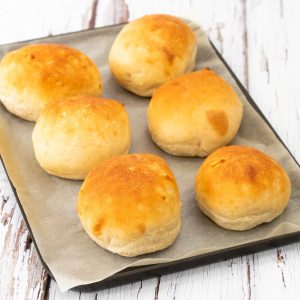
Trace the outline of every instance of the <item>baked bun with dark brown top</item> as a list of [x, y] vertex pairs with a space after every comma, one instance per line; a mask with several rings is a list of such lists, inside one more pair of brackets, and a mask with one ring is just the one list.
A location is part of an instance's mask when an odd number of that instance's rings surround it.
[[159, 14], [161, 15], [147, 15], [131, 22], [123, 27], [112, 46], [109, 57], [109, 62], [112, 73], [121, 86], [134, 93], [141, 96], [151, 96], [155, 89], [165, 82], [194, 68], [197, 49], [196, 36], [190, 27], [184, 22], [174, 16]]
[[273, 159], [260, 151], [250, 147], [244, 146], [227, 146], [217, 150], [207, 158], [201, 166], [196, 177], [195, 186], [197, 201], [201, 210], [205, 214], [220, 226], [226, 229], [237, 230], [248, 230], [262, 223], [269, 222], [281, 214], [288, 204], [291, 192], [291, 186], [289, 178], [284, 169]]
[[32, 44], [10, 52], [5, 55], [0, 63], [0, 100], [8, 111], [24, 119], [32, 121], [36, 121], [41, 111], [47, 104], [52, 103], [61, 98], [85, 94], [92, 96], [100, 96], [102, 89], [102, 83], [100, 75], [96, 65], [86, 55], [79, 51], [70, 47], [59, 44]]
[[170, 169], [164, 160], [157, 156], [150, 154], [130, 154], [112, 158], [102, 163], [89, 172], [80, 190], [77, 205], [79, 219], [89, 236], [102, 247], [116, 254], [130, 257], [165, 249], [173, 243], [180, 230], [180, 223], [181, 202], [176, 181]]

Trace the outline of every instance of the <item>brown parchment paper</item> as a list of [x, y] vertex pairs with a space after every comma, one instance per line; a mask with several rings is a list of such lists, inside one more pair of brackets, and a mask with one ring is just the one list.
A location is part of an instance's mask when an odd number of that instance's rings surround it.
[[[220, 74], [234, 86], [244, 104], [244, 116], [238, 135], [232, 143], [251, 145], [271, 155], [283, 165], [291, 178], [293, 190], [291, 201], [283, 214], [272, 222], [245, 232], [226, 231], [217, 226], [201, 213], [196, 204], [193, 186], [195, 175], [203, 159], [198, 158], [173, 157], [163, 152], [154, 145], [147, 131], [146, 114], [149, 99], [136, 96], [121, 88], [112, 77], [107, 62], [109, 50], [114, 39], [122, 27], [122, 25], [33, 41], [35, 42], [53, 42], [67, 44], [81, 50], [94, 60], [100, 69], [104, 83], [104, 96], [121, 100], [125, 105], [131, 121], [132, 142], [130, 152], [148, 152], [158, 154], [168, 162], [178, 181], [183, 204], [182, 215], [182, 227], [178, 238], [171, 247], [163, 251], [134, 258], [125, 258], [109, 252], [101, 248], [89, 238], [82, 228], [76, 213], [76, 198], [82, 182], [61, 179], [47, 174], [40, 168], [34, 157], [31, 139], [31, 135], [34, 123], [22, 120], [10, 114], [0, 104], [0, 151], [10, 177], [16, 189], [42, 257], [50, 269], [62, 291], [81, 285], [99, 281], [127, 267], [172, 261], [265, 238], [293, 232], [300, 230], [300, 170], [289, 154], [262, 119], [247, 101], [227, 70], [215, 53], [202, 30], [195, 24], [187, 21], [197, 34], [198, 42], [197, 69], [208, 67]], [[0, 47], [0, 58], [8, 51], [19, 47], [27, 43], [19, 43]]]

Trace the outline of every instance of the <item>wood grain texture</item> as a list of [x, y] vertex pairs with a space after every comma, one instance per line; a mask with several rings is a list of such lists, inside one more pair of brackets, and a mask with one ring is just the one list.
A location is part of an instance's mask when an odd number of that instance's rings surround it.
[[[297, 12], [297, 1], [289, 0], [230, 0], [226, 1], [218, 0], [207, 1], [201, 0], [152, 1], [124, 0], [91, 0], [85, 1], [75, 0], [47, 1], [29, 0], [25, 1], [3, 0], [0, 4], [0, 43], [11, 42], [124, 22], [151, 13], [167, 13], [188, 18], [200, 23], [236, 74], [248, 89], [259, 106], [299, 161], [300, 161], [300, 108], [298, 97], [300, 87], [298, 83], [300, 59], [300, 44], [297, 37], [300, 21]], [[295, 244], [234, 259], [114, 288], [89, 293], [72, 291], [62, 294], [54, 281], [50, 280], [43, 269], [32, 244], [4, 172], [0, 168], [0, 247], [1, 251], [0, 266], [0, 299], [101, 299], [267, 299], [300, 299], [300, 242]]]
[[48, 274], [44, 271], [23, 219], [13, 193], [10, 187], [1, 164], [0, 169], [0, 244], [0, 251], [1, 255], [0, 262], [0, 299], [44, 299], [48, 281]]
[[283, 140], [288, 146], [298, 161], [300, 161], [300, 105], [299, 100], [300, 56], [300, 46], [299, 39], [295, 37], [300, 27], [299, 17], [295, 12], [297, 9], [295, 1], [278, 1], [248, 1], [246, 9], [247, 13], [247, 27], [252, 29], [248, 31], [248, 58], [249, 88], [250, 92], [266, 116]]

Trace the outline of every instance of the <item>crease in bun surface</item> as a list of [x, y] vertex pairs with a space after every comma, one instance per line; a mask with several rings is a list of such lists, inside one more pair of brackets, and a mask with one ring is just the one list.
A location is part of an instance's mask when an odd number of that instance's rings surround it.
[[77, 208], [79, 218], [84, 228], [90, 237], [103, 248], [120, 255], [130, 257], [165, 249], [173, 243], [180, 231], [180, 222], [181, 202], [176, 181], [166, 162], [158, 156], [150, 154], [131, 154], [115, 157], [100, 164], [87, 175], [78, 195]]
[[7, 53], [0, 62], [0, 100], [8, 111], [24, 119], [32, 121], [36, 121], [41, 110], [48, 104], [62, 98], [80, 95], [100, 96], [102, 91], [102, 83], [99, 71], [90, 58], [78, 50], [62, 44], [31, 44]]
[[84, 179], [87, 173], [94, 167], [101, 162], [114, 156], [128, 153], [130, 142], [130, 128], [128, 116], [123, 104], [115, 100], [88, 96], [77, 96], [59, 100], [47, 106], [41, 113], [35, 125], [32, 136], [34, 152], [37, 160], [40, 165], [46, 172], [60, 177], [72, 179]]
[[149, 132], [153, 140], [161, 149], [170, 154], [180, 156], [197, 156], [202, 157], [206, 156], [218, 148], [227, 144], [235, 137], [240, 125], [243, 111], [242, 104], [237, 94], [231, 86], [223, 79], [214, 72], [208, 69], [188, 73], [169, 81], [158, 88], [154, 93], [148, 108], [148, 126]]
[[217, 224], [225, 229], [236, 230], [248, 230], [262, 223], [269, 222], [281, 214], [288, 204], [291, 192], [291, 184], [288, 176], [284, 169], [273, 159], [259, 150], [245, 146], [227, 146], [217, 150], [208, 157], [201, 166], [196, 176], [195, 185], [196, 196], [198, 204], [203, 213], [213, 220]]
[[154, 90], [163, 83], [177, 76], [194, 69], [197, 49], [196, 37], [191, 28], [181, 20], [173, 16], [160, 14], [162, 15], [147, 15], [131, 22], [123, 27], [113, 44], [109, 56], [109, 62], [112, 73], [121, 86], [134, 93], [141, 96], [151, 96]]

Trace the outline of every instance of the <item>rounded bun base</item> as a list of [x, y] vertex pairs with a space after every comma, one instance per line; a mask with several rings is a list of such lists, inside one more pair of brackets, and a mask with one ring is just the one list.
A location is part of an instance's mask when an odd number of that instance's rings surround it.
[[[193, 141], [188, 142], [190, 143], [185, 142], [179, 143], [169, 143], [171, 144], [166, 143], [156, 136], [155, 132], [152, 128], [151, 124], [148, 124], [148, 126], [149, 132], [154, 143], [161, 149], [167, 153], [172, 155], [175, 156], [198, 157], [205, 157], [211, 153], [214, 149], [209, 148], [211, 149], [208, 150], [204, 149], [201, 143], [196, 139], [193, 143]], [[220, 146], [224, 146], [226, 143], [225, 144]]]
[[116, 254], [127, 257], [133, 257], [150, 253], [156, 252], [167, 248], [172, 245], [177, 237], [180, 230], [180, 222], [161, 228], [159, 231], [150, 233], [136, 240], [119, 240], [109, 239], [108, 241], [104, 241], [91, 234], [88, 230], [85, 229], [91, 239], [95, 241], [98, 245], [107, 250]]
[[14, 115], [19, 117], [27, 121], [30, 121], [35, 122], [37, 119], [39, 113], [43, 108], [44, 107], [43, 103], [36, 103], [35, 109], [26, 103], [22, 102], [18, 99], [14, 97], [6, 96], [1, 96], [0, 94], [0, 100], [3, 105], [7, 111]]
[[[65, 173], [66, 170], [63, 170], [60, 163], [58, 162], [57, 166], [53, 164], [48, 166], [41, 160], [39, 161], [38, 161], [40, 165], [43, 169], [45, 171], [50, 175], [66, 179], [77, 180], [84, 180], [87, 174], [91, 167], [84, 168], [79, 165], [76, 166], [77, 171], [76, 169], [69, 170], [69, 173]], [[129, 150], [129, 145], [124, 152], [121, 152], [117, 155], [124, 155], [128, 154]], [[101, 160], [97, 163], [94, 162], [94, 166], [101, 162]], [[99, 151], [101, 150], [99, 147]], [[104, 157], [103, 160], [105, 160]]]
[[207, 209], [203, 204], [199, 204], [202, 201], [197, 199], [198, 203], [199, 207], [204, 214], [208, 217], [214, 222], [221, 227], [228, 230], [239, 231], [244, 231], [249, 230], [256, 227], [261, 224], [271, 222], [283, 212], [283, 210], [275, 213], [273, 212], [266, 212], [261, 214], [255, 215], [251, 215], [238, 218], [230, 218], [223, 216], [215, 214]]
[[193, 71], [195, 67], [197, 50], [197, 46], [195, 45], [191, 59], [188, 63], [185, 69], [179, 72], [175, 75], [169, 78], [165, 79], [166, 78], [159, 80], [155, 79], [157, 81], [155, 82], [154, 83], [154, 79], [149, 79], [147, 82], [133, 81], [132, 77], [128, 78], [122, 76], [118, 74], [115, 66], [113, 72], [115, 78], [122, 87], [131, 92], [139, 96], [144, 97], [151, 97], [156, 89], [158, 88], [167, 81], [173, 79], [173, 77], [179, 76], [189, 72]]

